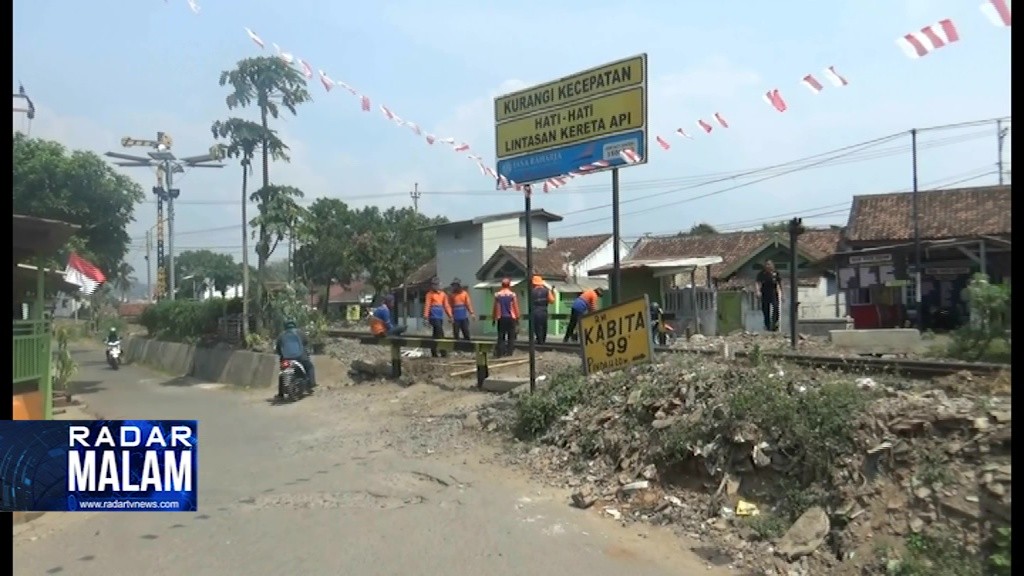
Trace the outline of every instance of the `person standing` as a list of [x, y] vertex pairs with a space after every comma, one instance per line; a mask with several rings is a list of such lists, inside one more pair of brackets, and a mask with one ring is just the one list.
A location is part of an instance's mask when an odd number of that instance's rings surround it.
[[451, 286], [450, 304], [453, 320], [453, 331], [455, 339], [470, 340], [470, 335], [469, 327], [471, 319], [475, 319], [475, 313], [469, 293], [462, 286], [460, 280], [457, 278], [452, 281]]
[[554, 303], [555, 299], [553, 290], [546, 286], [541, 276], [535, 275], [531, 280], [531, 289], [530, 296], [533, 308], [533, 331], [536, 344], [545, 344], [548, 330], [548, 306]]
[[[444, 338], [444, 323], [446, 318], [451, 320], [452, 312], [449, 303], [448, 295], [441, 289], [439, 281], [435, 278], [431, 283], [430, 289], [425, 296], [423, 314], [424, 318], [431, 327], [433, 339], [440, 339]], [[437, 345], [431, 346], [431, 353], [432, 357], [438, 357]]]
[[581, 293], [574, 301], [571, 307], [570, 317], [563, 341], [565, 343], [578, 340], [577, 329], [580, 317], [586, 314], [597, 310], [600, 297], [604, 295], [604, 289], [600, 287], [592, 289], [589, 289]]
[[512, 355], [515, 336], [517, 331], [520, 311], [517, 293], [511, 290], [511, 282], [508, 278], [501, 280], [501, 288], [495, 293], [492, 318], [498, 332], [495, 358]]
[[781, 277], [776, 270], [772, 260], [766, 260], [761, 271], [756, 276], [756, 285], [761, 297], [761, 304], [765, 331], [774, 332], [779, 330], [780, 307], [782, 294], [782, 284]]

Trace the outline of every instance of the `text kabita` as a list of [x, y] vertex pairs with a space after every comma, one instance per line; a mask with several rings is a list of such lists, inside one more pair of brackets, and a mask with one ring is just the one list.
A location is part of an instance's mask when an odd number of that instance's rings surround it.
[[611, 339], [626, 335], [636, 331], [646, 330], [647, 323], [642, 312], [607, 320], [584, 330], [584, 341], [586, 345], [596, 344]]

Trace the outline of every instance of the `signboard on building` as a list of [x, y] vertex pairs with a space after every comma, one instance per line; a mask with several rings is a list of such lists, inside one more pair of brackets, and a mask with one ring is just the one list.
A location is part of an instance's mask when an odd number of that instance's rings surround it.
[[651, 328], [649, 299], [645, 296], [640, 298], [609, 307], [583, 316], [580, 320], [578, 331], [581, 342], [584, 374], [588, 374], [618, 370], [652, 361], [654, 354], [654, 341]]
[[890, 263], [894, 260], [892, 254], [871, 254], [867, 255], [850, 255], [848, 261], [851, 266], [877, 265], [886, 263]]
[[496, 98], [494, 102], [497, 170], [500, 175], [519, 184], [538, 182], [579, 170], [598, 161], [605, 161], [608, 165], [600, 169], [619, 167], [626, 163], [619, 153], [631, 149], [642, 158], [637, 164], [647, 163], [647, 54], [641, 54]]

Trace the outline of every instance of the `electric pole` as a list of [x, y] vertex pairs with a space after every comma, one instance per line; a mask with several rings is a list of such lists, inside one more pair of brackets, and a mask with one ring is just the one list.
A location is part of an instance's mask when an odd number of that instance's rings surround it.
[[[114, 164], [124, 167], [139, 167], [156, 168], [158, 181], [152, 192], [157, 196], [157, 280], [163, 292], [165, 273], [168, 281], [166, 288], [171, 301], [175, 296], [174, 243], [174, 201], [180, 194], [180, 190], [173, 188], [173, 172], [183, 173], [185, 168], [201, 167], [222, 168], [225, 164], [211, 163], [220, 159], [211, 153], [177, 159], [171, 151], [172, 139], [170, 135], [164, 132], [157, 132], [157, 140], [141, 140], [125, 137], [120, 141], [123, 147], [146, 147], [155, 149], [147, 153], [149, 158], [107, 151], [104, 156], [122, 160]], [[168, 252], [166, 269], [164, 265], [163, 242], [163, 201], [167, 202]]]
[[148, 301], [153, 302], [153, 292], [151, 268], [151, 257], [150, 259], [152, 243], [151, 230], [147, 230], [145, 234], [145, 258], [146, 266], [147, 288]]
[[414, 183], [414, 189], [410, 192], [410, 196], [413, 202], [414, 211], [418, 213], [418, 202], [422, 194], [418, 190], [418, 183]]
[[1004, 128], [1002, 119], [996, 120], [997, 130], [997, 142], [998, 158], [997, 162], [998, 178], [998, 183], [1001, 187], [1004, 183], [1004, 165], [1003, 161], [1004, 153], [1004, 141], [1009, 133], [1009, 127]]

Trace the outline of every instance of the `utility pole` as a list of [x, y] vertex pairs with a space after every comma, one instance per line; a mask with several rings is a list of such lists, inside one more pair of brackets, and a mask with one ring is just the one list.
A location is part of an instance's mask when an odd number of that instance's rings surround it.
[[163, 201], [167, 202], [168, 248], [167, 276], [169, 280], [167, 288], [171, 300], [175, 299], [174, 240], [174, 200], [180, 196], [180, 190], [173, 188], [173, 172], [184, 172], [185, 167], [223, 168], [224, 164], [211, 162], [219, 160], [218, 156], [213, 155], [214, 149], [206, 154], [177, 159], [171, 151], [173, 142], [171, 136], [164, 132], [157, 132], [157, 140], [141, 140], [125, 137], [120, 141], [123, 147], [146, 147], [155, 149], [147, 153], [149, 158], [108, 151], [104, 156], [123, 160], [114, 164], [124, 167], [138, 167], [157, 168], [158, 184], [153, 190], [157, 197], [157, 240], [158, 282], [163, 288]]
[[806, 231], [802, 223], [802, 218], [792, 218], [788, 224], [790, 259], [790, 293], [789, 316], [791, 348], [796, 350], [798, 341], [798, 308], [799, 304], [798, 299], [798, 237]]
[[912, 176], [912, 227], [915, 261], [915, 308], [916, 322], [918, 330], [923, 330], [924, 325], [923, 318], [922, 284], [922, 252], [919, 223], [919, 187], [918, 168], [917, 129], [911, 129]]
[[1004, 141], [1009, 133], [1009, 127], [1004, 128], [1002, 119], [998, 119], [996, 122], [997, 130], [997, 144], [998, 158], [997, 162], [998, 176], [998, 183], [1001, 187], [1004, 183], [1004, 164], [1003, 160], [1004, 154]]
[[418, 213], [419, 212], [418, 208], [418, 204], [420, 197], [421, 199], [421, 194], [418, 190], [418, 183], [414, 183], [414, 189], [410, 193], [410, 197], [412, 198], [414, 211]]
[[147, 287], [148, 299], [151, 303], [153, 300], [153, 295], [151, 259], [150, 257], [152, 244], [151, 243], [152, 238], [151, 235], [151, 230], [147, 230], [145, 234], [145, 257], [146, 267]]

